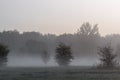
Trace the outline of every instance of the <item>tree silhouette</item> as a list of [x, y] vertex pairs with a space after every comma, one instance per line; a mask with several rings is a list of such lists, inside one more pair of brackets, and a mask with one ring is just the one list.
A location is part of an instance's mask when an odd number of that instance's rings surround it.
[[0, 66], [2, 66], [6, 65], [7, 60], [7, 56], [9, 51], [6, 46], [5, 46], [1, 44], [0, 45]]
[[91, 26], [89, 22], [85, 22], [87, 23], [83, 23], [81, 27], [80, 26], [80, 30], [79, 28], [77, 33], [80, 34], [86, 35], [86, 36], [99, 35], [99, 31], [97, 25], [99, 24], [95, 24], [92, 28], [92, 24]]
[[49, 61], [50, 57], [49, 53], [45, 50], [44, 50], [42, 54], [41, 52], [41, 57], [43, 61], [45, 64]]
[[109, 46], [101, 47], [99, 48], [99, 52], [98, 53], [100, 57], [101, 65], [100, 63], [99, 67], [104, 67], [108, 68], [113, 67], [117, 67], [115, 66], [119, 64], [118, 63], [116, 59], [117, 55], [115, 54], [113, 54], [113, 50], [110, 45]]
[[[96, 56], [97, 49], [96, 49], [99, 45], [100, 41], [99, 28], [98, 30], [97, 24], [93, 25], [93, 26], [88, 22], [85, 23], [84, 22], [78, 30], [77, 35], [79, 41], [74, 43], [78, 43], [75, 45], [79, 45], [78, 46], [76, 49], [75, 47], [76, 51], [80, 52], [77, 54], [80, 54], [80, 56], [90, 56], [88, 55]], [[91, 46], [92, 44], [92, 48]]]
[[56, 54], [57, 52], [56, 57], [56, 59], [57, 63], [61, 66], [65, 66], [69, 65], [69, 64], [73, 58], [71, 50], [71, 47], [64, 44], [65, 43], [60, 43], [56, 49]]

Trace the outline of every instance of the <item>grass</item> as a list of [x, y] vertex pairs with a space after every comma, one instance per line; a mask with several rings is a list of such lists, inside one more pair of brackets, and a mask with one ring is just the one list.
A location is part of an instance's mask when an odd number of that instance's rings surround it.
[[43, 68], [43, 67], [41, 68], [1, 68], [0, 71], [0, 80], [120, 80], [120, 70], [118, 69], [94, 69], [87, 67], [47, 67]]

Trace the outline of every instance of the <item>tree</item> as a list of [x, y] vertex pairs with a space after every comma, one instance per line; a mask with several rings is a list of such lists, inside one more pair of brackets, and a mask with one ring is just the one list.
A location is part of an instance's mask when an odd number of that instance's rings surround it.
[[6, 65], [7, 60], [7, 56], [9, 52], [8, 48], [4, 45], [0, 44], [0, 66], [2, 66]]
[[46, 48], [46, 46], [44, 42], [43, 41], [31, 40], [27, 40], [23, 46], [20, 50], [22, 53], [27, 53], [31, 54], [29, 53], [36, 55], [34, 54], [39, 54], [39, 56], [41, 52], [42, 53]]
[[113, 50], [110, 45], [109, 46], [101, 47], [99, 48], [99, 52], [98, 53], [100, 57], [101, 64], [98, 66], [101, 67], [112, 68], [117, 66], [118, 64], [117, 60], [116, 59], [117, 55], [115, 54], [113, 54]]
[[79, 28], [77, 33], [80, 34], [86, 35], [86, 36], [99, 35], [99, 30], [97, 26], [99, 25], [97, 24], [95, 24], [92, 28], [92, 24], [91, 26], [89, 22], [85, 22], [87, 23], [83, 23], [81, 27], [80, 26], [80, 30]]
[[73, 58], [71, 50], [71, 47], [64, 44], [65, 43], [60, 43], [56, 49], [56, 53], [57, 53], [55, 57], [56, 57], [56, 59], [57, 63], [61, 66], [65, 66], [69, 65], [69, 64]]
[[21, 51], [25, 52], [29, 52], [30, 55], [30, 52], [33, 57], [33, 55], [36, 56], [40, 56], [43, 62], [46, 63], [47, 63], [50, 58], [50, 56], [48, 52], [48, 48], [45, 42], [41, 41], [33, 40], [28, 40], [25, 45], [26, 46], [22, 48]]
[[50, 57], [49, 53], [45, 50], [44, 50], [42, 54], [41, 52], [41, 57], [43, 61], [45, 64], [49, 61]]
[[[80, 52], [77, 54], [81, 54], [77, 56], [88, 56], [93, 55], [91, 56], [96, 56], [97, 50], [96, 48], [98, 47], [100, 43], [100, 39], [99, 30], [97, 26], [99, 25], [96, 24], [92, 26], [89, 22], [85, 22], [87, 23], [83, 23], [80, 28], [79, 28], [77, 33], [77, 37], [79, 41], [79, 43], [78, 41], [76, 45], [78, 45], [78, 47], [74, 49], [76, 49], [76, 51]], [[91, 46], [92, 44], [92, 48]]]

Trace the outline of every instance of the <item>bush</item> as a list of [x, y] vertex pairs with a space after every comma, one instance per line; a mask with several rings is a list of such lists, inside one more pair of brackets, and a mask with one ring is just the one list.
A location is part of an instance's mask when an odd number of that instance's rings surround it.
[[69, 65], [69, 64], [73, 58], [71, 50], [71, 47], [64, 44], [65, 43], [60, 43], [56, 49], [56, 54], [57, 52], [56, 57], [56, 59], [57, 63], [61, 66], [65, 66]]
[[100, 57], [100, 59], [99, 59], [101, 62], [98, 67], [100, 67], [103, 68], [101, 67], [106, 68], [115, 68], [118, 64], [117, 60], [116, 59], [117, 55], [115, 54], [113, 54], [113, 50], [110, 45], [109, 46], [101, 47], [99, 48], [99, 52], [98, 53]]
[[8, 48], [6, 48], [8, 47], [2, 44], [0, 44], [0, 66], [2, 66], [6, 65], [7, 60], [7, 56], [9, 52]]

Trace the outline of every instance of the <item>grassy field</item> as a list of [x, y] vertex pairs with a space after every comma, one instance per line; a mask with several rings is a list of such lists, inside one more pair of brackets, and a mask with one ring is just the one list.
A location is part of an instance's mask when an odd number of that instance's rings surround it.
[[120, 80], [120, 70], [114, 69], [113, 70], [107, 69], [93, 69], [86, 67], [49, 67], [49, 68], [47, 67], [45, 68], [1, 68], [0, 71], [0, 80]]

